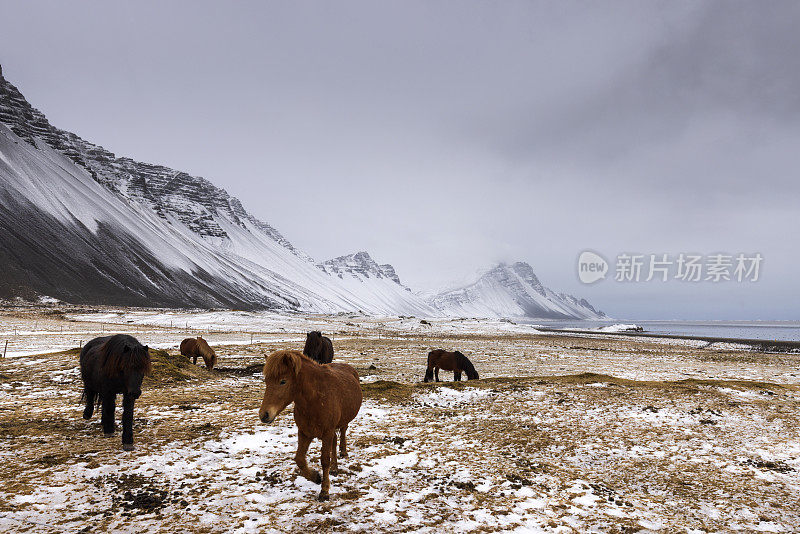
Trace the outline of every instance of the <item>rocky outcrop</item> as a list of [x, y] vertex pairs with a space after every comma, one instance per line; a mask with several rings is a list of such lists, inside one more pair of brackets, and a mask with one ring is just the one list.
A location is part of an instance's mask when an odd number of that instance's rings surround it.
[[357, 253], [338, 257], [318, 264], [319, 268], [325, 272], [342, 278], [345, 274], [362, 279], [377, 278], [379, 279], [386, 278], [402, 286], [400, 279], [397, 275], [393, 266], [389, 264], [385, 264], [381, 265], [377, 264], [367, 252], [363, 251]]

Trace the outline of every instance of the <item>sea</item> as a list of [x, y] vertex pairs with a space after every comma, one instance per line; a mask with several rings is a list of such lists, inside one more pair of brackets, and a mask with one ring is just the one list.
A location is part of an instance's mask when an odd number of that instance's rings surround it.
[[538, 319], [523, 322], [559, 329], [585, 329], [590, 330], [617, 324], [634, 324], [642, 327], [645, 332], [705, 337], [716, 337], [738, 339], [750, 339], [784, 341], [800, 341], [800, 321], [715, 321], [655, 320], [624, 320], [616, 319], [608, 321], [576, 320], [548, 320]]

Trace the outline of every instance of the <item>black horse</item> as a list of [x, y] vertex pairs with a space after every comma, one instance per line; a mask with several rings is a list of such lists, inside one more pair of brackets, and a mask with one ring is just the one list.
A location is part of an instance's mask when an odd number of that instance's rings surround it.
[[333, 346], [331, 340], [327, 337], [322, 335], [320, 331], [313, 331], [308, 333], [303, 353], [307, 356], [321, 364], [331, 363], [334, 355]]
[[133, 336], [118, 334], [112, 336], [98, 337], [88, 342], [80, 352], [80, 365], [84, 388], [83, 394], [86, 404], [83, 416], [86, 420], [91, 419], [96, 402], [102, 403], [101, 423], [106, 436], [113, 435], [115, 428], [114, 416], [116, 397], [120, 392], [123, 396], [122, 435], [123, 450], [134, 450], [133, 439], [133, 413], [135, 400], [141, 395], [141, 386], [144, 376], [151, 372], [151, 361], [148, 347], [141, 345]]

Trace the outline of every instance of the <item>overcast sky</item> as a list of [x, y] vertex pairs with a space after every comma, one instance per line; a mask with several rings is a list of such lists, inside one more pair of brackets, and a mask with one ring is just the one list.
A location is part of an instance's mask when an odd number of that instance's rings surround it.
[[[800, 319], [800, 239], [800, 2], [561, 2], [199, 2], [0, 2], [0, 60], [5, 74], [52, 122], [116, 153], [202, 175], [241, 199], [245, 207], [318, 260], [367, 249], [378, 262], [393, 263], [406, 285], [427, 291], [500, 261], [527, 261], [548, 287], [573, 293], [620, 318]], [[587, 287], [577, 280], [575, 259], [584, 248], [598, 251], [612, 262], [619, 253], [761, 253], [765, 259], [757, 283], [619, 283], [609, 279]]]

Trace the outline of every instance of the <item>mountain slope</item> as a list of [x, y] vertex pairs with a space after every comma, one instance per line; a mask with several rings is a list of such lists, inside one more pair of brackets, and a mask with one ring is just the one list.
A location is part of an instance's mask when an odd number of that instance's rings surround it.
[[604, 318], [605, 314], [591, 306], [585, 299], [581, 299], [562, 293], [557, 293], [543, 286], [528, 263], [518, 262], [511, 265], [501, 263], [480, 275], [476, 281], [464, 286], [444, 291], [434, 296], [429, 300], [432, 306], [448, 316], [491, 317], [518, 317], [560, 319], [570, 318], [585, 319], [595, 319]]
[[361, 287], [369, 286], [373, 299], [382, 303], [389, 308], [394, 308], [401, 305], [412, 315], [432, 316], [440, 314], [423, 299], [415, 294], [410, 289], [402, 284], [393, 267], [388, 264], [378, 265], [367, 252], [362, 251], [354, 254], [342, 256], [319, 264], [320, 269], [338, 278], [341, 283], [355, 292]]
[[0, 297], [47, 295], [73, 302], [138, 305], [284, 309], [325, 312], [359, 310], [375, 314], [420, 313], [420, 299], [396, 282], [395, 299], [382, 298], [386, 284], [363, 278], [358, 286], [323, 271], [272, 227], [247, 213], [238, 200], [204, 179], [165, 167], [122, 158], [69, 132], [53, 127], [42, 113], [32, 107], [15, 87], [5, 80], [0, 69], [0, 261], [7, 274], [0, 279]]

